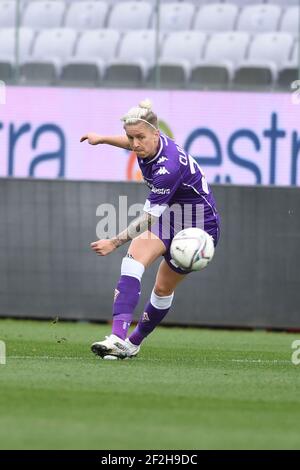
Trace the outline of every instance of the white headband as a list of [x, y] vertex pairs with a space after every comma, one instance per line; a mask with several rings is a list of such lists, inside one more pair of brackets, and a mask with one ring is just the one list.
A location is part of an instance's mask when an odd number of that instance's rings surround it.
[[[132, 117], [128, 119], [128, 122], [125, 121], [125, 125], [128, 124], [134, 124], [135, 122], [136, 121], [142, 121], [146, 123], [152, 127], [153, 129], [158, 130], [158, 128], [157, 128], [152, 124], [146, 120], [145, 119]], [[130, 122], [130, 121], [134, 121], [134, 122]]]

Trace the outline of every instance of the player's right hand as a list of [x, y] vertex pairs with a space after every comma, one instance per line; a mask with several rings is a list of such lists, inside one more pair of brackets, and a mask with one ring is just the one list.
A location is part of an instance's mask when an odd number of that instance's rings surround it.
[[80, 142], [82, 142], [86, 140], [88, 140], [88, 143], [92, 145], [96, 145], [102, 143], [99, 135], [95, 133], [89, 133], [81, 137]]
[[104, 240], [99, 240], [91, 243], [90, 246], [93, 251], [98, 255], [102, 256], [106, 256], [117, 248], [116, 244], [111, 240], [109, 239], [102, 239]]

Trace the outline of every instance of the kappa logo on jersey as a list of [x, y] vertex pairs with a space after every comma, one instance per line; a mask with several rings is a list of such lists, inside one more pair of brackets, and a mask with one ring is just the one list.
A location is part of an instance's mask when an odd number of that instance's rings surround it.
[[114, 294], [114, 302], [115, 302], [117, 298], [120, 293], [121, 292], [117, 289], [115, 289]]
[[156, 175], [159, 175], [170, 174], [170, 173], [165, 167], [161, 167], [156, 173]]
[[149, 317], [147, 312], [144, 312], [142, 318], [142, 322], [144, 322], [149, 321]]
[[164, 163], [162, 162], [168, 161], [168, 158], [164, 156], [163, 156], [159, 158], [157, 162], [157, 164]]

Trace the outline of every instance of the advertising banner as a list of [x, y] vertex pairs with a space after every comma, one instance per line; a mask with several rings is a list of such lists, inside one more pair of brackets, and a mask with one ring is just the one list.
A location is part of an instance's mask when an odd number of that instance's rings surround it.
[[135, 156], [132, 152], [104, 145], [94, 146], [79, 142], [81, 136], [89, 132], [95, 132], [103, 135], [120, 134], [124, 132], [120, 119], [130, 107], [136, 106], [142, 99], [149, 98], [153, 103], [153, 110], [158, 114], [161, 131], [171, 136], [195, 158], [204, 171], [210, 183], [226, 183], [230, 184], [300, 186], [300, 104], [291, 93], [256, 93], [232, 92], [125, 90], [7, 87], [5, 101], [0, 106], [0, 177], [13, 177], [58, 178], [77, 180], [136, 181], [141, 179]]

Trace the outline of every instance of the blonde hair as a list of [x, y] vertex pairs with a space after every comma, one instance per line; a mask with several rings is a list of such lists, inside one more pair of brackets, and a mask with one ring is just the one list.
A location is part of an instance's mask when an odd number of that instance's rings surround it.
[[121, 119], [124, 123], [124, 125], [131, 124], [135, 124], [141, 121], [146, 123], [156, 130], [158, 130], [158, 121], [157, 116], [152, 110], [152, 102], [148, 99], [144, 99], [146, 100], [141, 101], [138, 106], [131, 108]]

